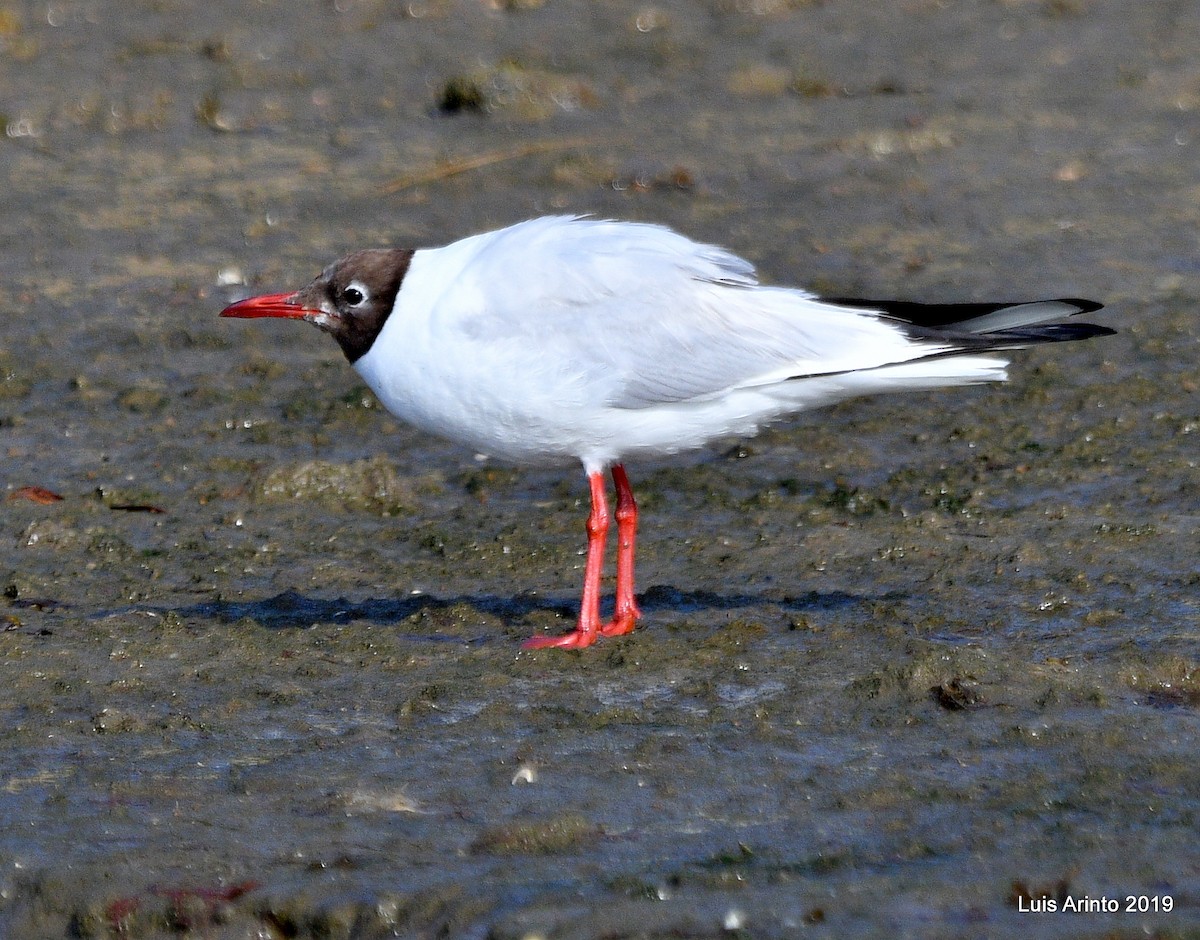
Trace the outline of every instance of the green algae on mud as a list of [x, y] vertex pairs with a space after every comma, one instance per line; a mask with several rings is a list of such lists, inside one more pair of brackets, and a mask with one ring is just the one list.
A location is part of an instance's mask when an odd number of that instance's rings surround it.
[[398, 476], [393, 465], [382, 456], [347, 464], [328, 461], [312, 460], [274, 466], [265, 472], [258, 489], [259, 497], [268, 501], [317, 501], [338, 508], [370, 510], [386, 515], [396, 515], [413, 511], [416, 501], [412, 488]]

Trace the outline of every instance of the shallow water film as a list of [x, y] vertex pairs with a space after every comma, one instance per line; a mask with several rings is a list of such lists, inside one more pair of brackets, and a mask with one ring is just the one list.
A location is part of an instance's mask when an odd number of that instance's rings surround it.
[[[1200, 937], [1200, 597], [1198, 591], [1200, 6], [1103, 0], [856, 3], [849, 0], [270, 0], [192, 4], [169, 0], [0, 2], [0, 172], [4, 190], [0, 352], [0, 935], [17, 938], [493, 938]], [[433, 245], [551, 211], [660, 222], [751, 258], [764, 280], [834, 295], [941, 301], [1092, 297], [1118, 336], [1015, 353], [1010, 384], [849, 402], [685, 458], [628, 466], [641, 506], [638, 631], [580, 652], [522, 651], [523, 638], [571, 627], [582, 573], [587, 486], [580, 468], [514, 469], [400, 425], [381, 409], [328, 338], [301, 324], [218, 320], [222, 306], [253, 293], [299, 288], [335, 258], [361, 246]]]

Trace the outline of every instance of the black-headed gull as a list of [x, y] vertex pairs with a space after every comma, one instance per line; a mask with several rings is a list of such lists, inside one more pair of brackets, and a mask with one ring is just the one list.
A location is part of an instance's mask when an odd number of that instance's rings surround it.
[[[546, 216], [432, 249], [380, 249], [355, 252], [336, 262], [301, 291], [253, 297], [226, 307], [221, 316], [303, 318], [332, 334], [353, 366], [390, 412], [418, 428], [465, 444], [484, 454], [519, 463], [581, 460], [592, 490], [584, 584], [577, 628], [562, 636], [534, 636], [526, 647], [589, 647], [598, 637], [629, 633], [640, 616], [633, 587], [637, 510], [623, 461], [643, 455], [665, 455], [699, 447], [716, 438], [749, 435], [792, 413], [861, 395], [1005, 380], [1007, 362], [994, 353], [1042, 343], [1085, 339], [1114, 332], [1092, 324], [1043, 324], [1100, 308], [1096, 302], [1068, 298], [1021, 303], [932, 305], [856, 300], [821, 300], [800, 289], [759, 285], [751, 263], [719, 247], [697, 243], [660, 225]], [[615, 611], [611, 621], [599, 618], [600, 583], [609, 517], [603, 473], [610, 468], [615, 482], [618, 539]]]

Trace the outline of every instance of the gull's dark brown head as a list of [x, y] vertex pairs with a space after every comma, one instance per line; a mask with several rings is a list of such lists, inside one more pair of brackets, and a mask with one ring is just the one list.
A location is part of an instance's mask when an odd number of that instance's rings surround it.
[[332, 264], [308, 286], [297, 292], [257, 296], [232, 304], [221, 312], [220, 316], [242, 318], [273, 317], [307, 320], [334, 336], [350, 363], [354, 363], [370, 349], [395, 305], [396, 298], [414, 252], [408, 249], [369, 249], [353, 253]]

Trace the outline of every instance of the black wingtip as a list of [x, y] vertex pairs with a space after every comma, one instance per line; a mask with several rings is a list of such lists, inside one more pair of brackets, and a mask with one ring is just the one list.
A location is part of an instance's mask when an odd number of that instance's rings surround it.
[[1056, 317], [1072, 317], [1103, 309], [1103, 304], [1089, 299], [1079, 298], [1054, 298], [1029, 301], [933, 303], [896, 300], [879, 300], [849, 297], [821, 298], [831, 304], [859, 309], [871, 310], [916, 326], [934, 329], [967, 327], [970, 321], [1011, 308], [1019, 308], [1028, 304], [1051, 303], [1074, 307], [1074, 310], [1060, 312]]
[[1104, 304], [1092, 300], [1080, 298], [1059, 298], [1056, 302], [1073, 305], [1078, 308], [1075, 312], [1069, 315], [1074, 316], [1093, 312], [1104, 308]]
[[1022, 344], [1035, 344], [1057, 342], [1079, 341], [1097, 337], [1115, 335], [1118, 331], [1108, 327], [1092, 324], [1051, 324], [1051, 325], [1027, 327], [982, 334], [994, 340], [1015, 342]]

